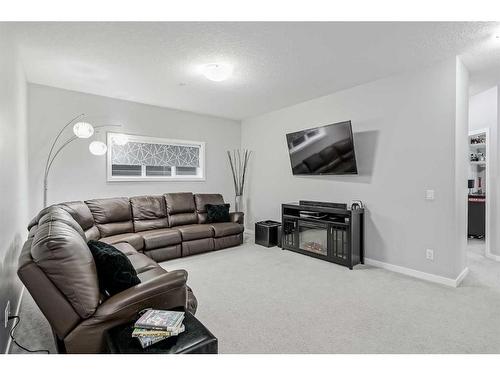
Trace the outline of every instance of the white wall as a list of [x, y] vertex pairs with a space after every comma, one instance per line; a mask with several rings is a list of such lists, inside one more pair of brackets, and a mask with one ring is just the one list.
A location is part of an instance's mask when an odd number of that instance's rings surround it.
[[59, 158], [53, 164], [49, 182], [48, 203], [103, 197], [126, 196], [182, 191], [205, 192], [220, 192], [228, 203], [234, 203], [234, 191], [226, 151], [240, 147], [241, 126], [239, 122], [230, 120], [125, 101], [38, 85], [28, 85], [29, 136], [30, 213], [33, 215], [41, 209], [43, 200], [42, 190], [44, 165], [50, 142], [65, 123], [80, 113], [84, 113], [90, 116], [95, 125], [104, 124], [123, 124], [122, 132], [150, 136], [199, 141], [206, 141], [206, 182], [106, 182], [106, 156], [97, 157], [89, 153], [88, 148], [89, 140], [77, 140], [61, 153]]
[[492, 254], [500, 255], [500, 234], [496, 229], [500, 220], [500, 216], [498, 209], [500, 200], [499, 173], [498, 151], [500, 146], [500, 142], [498, 128], [499, 124], [498, 111], [499, 102], [498, 87], [496, 86], [470, 97], [469, 106], [469, 130], [489, 129], [489, 147], [487, 156], [490, 175], [489, 183], [486, 187], [486, 196], [489, 206], [489, 220], [491, 220], [489, 235], [489, 249]]
[[[301, 199], [346, 202], [358, 198], [366, 203], [367, 209], [365, 220], [366, 256], [376, 260], [450, 278], [456, 278], [465, 267], [456, 232], [465, 230], [464, 216], [465, 202], [465, 190], [456, 189], [456, 180], [466, 169], [466, 163], [456, 172], [458, 163], [455, 156], [456, 135], [466, 141], [467, 129], [462, 115], [457, 110], [457, 95], [466, 95], [462, 88], [467, 72], [452, 59], [430, 68], [386, 78], [242, 121], [242, 146], [255, 151], [250, 168], [248, 191], [248, 226], [261, 219], [280, 219], [280, 204]], [[312, 176], [300, 177], [292, 175], [285, 138], [285, 133], [352, 119], [359, 176]], [[424, 201], [425, 189], [435, 189], [435, 201]], [[434, 261], [425, 260], [425, 248], [435, 249]], [[459, 199], [462, 205], [457, 213]]]
[[496, 86], [470, 97], [469, 106], [469, 131], [477, 130], [487, 128], [497, 128], [497, 114], [498, 88]]
[[468, 152], [469, 148], [468, 141], [468, 135], [469, 131], [468, 127], [469, 105], [469, 74], [466, 68], [460, 59], [456, 57], [455, 109], [455, 125], [452, 129], [455, 142], [454, 156], [455, 160], [455, 198], [454, 226], [452, 229], [455, 233], [453, 237], [456, 242], [451, 249], [451, 254], [455, 256], [454, 268], [457, 275], [464, 269], [466, 262], [467, 234], [467, 203], [468, 195], [467, 182], [469, 166], [469, 161]]
[[8, 329], [12, 328], [12, 321], [6, 330], [3, 324], [3, 313], [8, 299], [11, 304], [11, 310], [14, 314], [20, 297], [21, 285], [16, 275], [18, 254], [27, 234], [26, 228], [27, 222], [27, 204], [28, 200], [27, 187], [26, 130], [26, 83], [24, 75], [13, 40], [6, 25], [0, 25], [0, 169], [0, 198], [0, 309], [1, 313], [0, 338], [0, 354], [5, 351], [8, 338]]

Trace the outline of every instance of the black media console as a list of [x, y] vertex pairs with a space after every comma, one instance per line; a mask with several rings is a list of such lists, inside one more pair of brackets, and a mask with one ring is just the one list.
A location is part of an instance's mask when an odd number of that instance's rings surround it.
[[358, 263], [364, 264], [364, 245], [363, 241], [364, 225], [364, 208], [357, 209], [337, 208], [328, 203], [321, 207], [321, 202], [301, 202], [302, 204], [294, 203], [282, 204], [282, 249], [286, 249], [349, 267], [351, 269]]

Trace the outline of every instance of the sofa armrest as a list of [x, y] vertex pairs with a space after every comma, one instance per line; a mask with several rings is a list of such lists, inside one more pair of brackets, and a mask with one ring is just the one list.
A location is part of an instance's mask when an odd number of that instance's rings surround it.
[[242, 212], [231, 212], [230, 215], [230, 221], [235, 223], [244, 224], [244, 213]]
[[165, 272], [111, 297], [100, 305], [93, 316], [83, 321], [72, 330], [64, 339], [64, 345], [67, 353], [101, 353], [106, 352], [105, 335], [106, 331], [112, 328], [136, 319], [138, 312], [146, 308], [167, 309], [186, 307], [188, 296], [188, 287], [186, 286], [187, 272], [182, 269], [170, 272]]
[[[187, 272], [184, 270], [175, 270], [155, 277], [114, 295], [102, 303], [97, 309], [93, 317], [99, 319], [106, 320], [137, 313], [144, 308], [151, 307], [156, 308], [179, 307], [179, 300], [186, 301], [186, 290]], [[177, 294], [182, 294], [181, 298], [172, 298]], [[171, 298], [172, 304], [168, 303], [168, 298]]]

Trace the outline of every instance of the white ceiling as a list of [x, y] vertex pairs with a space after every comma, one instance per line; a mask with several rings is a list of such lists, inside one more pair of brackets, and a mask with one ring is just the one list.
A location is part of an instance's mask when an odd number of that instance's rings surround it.
[[[500, 78], [500, 43], [492, 42], [491, 34], [498, 24], [453, 22], [425, 23], [352, 22], [296, 23], [184, 23], [166, 22], [144, 23], [13, 23], [17, 31], [28, 81], [51, 86], [139, 102], [235, 119], [247, 118], [400, 72], [432, 64], [461, 53], [474, 79], [489, 71], [484, 81]], [[222, 61], [234, 64], [234, 77], [222, 83], [208, 81], [196, 70], [202, 64]]]

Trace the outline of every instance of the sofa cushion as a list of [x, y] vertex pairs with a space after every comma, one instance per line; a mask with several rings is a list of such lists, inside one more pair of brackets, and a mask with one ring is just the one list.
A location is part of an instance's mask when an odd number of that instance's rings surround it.
[[138, 253], [139, 252], [128, 243], [126, 242], [121, 242], [119, 243], [113, 244], [114, 247], [119, 250], [123, 253], [128, 256], [129, 255]]
[[121, 198], [96, 199], [85, 201], [93, 216], [96, 224], [102, 237], [108, 237], [113, 235], [122, 233], [133, 232], [133, 224], [130, 203], [128, 198], [121, 197]]
[[36, 301], [37, 305], [50, 322], [54, 333], [59, 337], [64, 337], [82, 320], [81, 316], [77, 313], [64, 293], [58, 289], [49, 277], [44, 272], [33, 260], [31, 252], [32, 244], [35, 233], [38, 227], [34, 226], [30, 231], [28, 239], [23, 246], [19, 257], [17, 274], [22, 282], [27, 288], [32, 298]]
[[144, 254], [152, 259], [157, 262], [163, 262], [172, 259], [180, 258], [182, 256], [181, 247], [181, 243], [176, 245], [169, 246], [150, 250], [145, 250]]
[[56, 204], [44, 208], [30, 221], [27, 228], [29, 232], [33, 226], [38, 225], [39, 220], [48, 212], [53, 209], [53, 208], [59, 206]]
[[39, 225], [33, 238], [31, 250], [31, 255], [34, 261], [43, 271], [52, 282], [66, 297], [80, 317], [87, 318], [94, 314], [99, 302], [100, 295], [96, 267], [91, 253], [83, 237], [73, 227], [62, 221], [50, 221]]
[[189, 212], [191, 213], [195, 212], [195, 206], [193, 194], [189, 192], [185, 192], [181, 193], [168, 193], [164, 195], [166, 201], [168, 214], [170, 215]]
[[80, 201], [73, 201], [69, 202], [64, 202], [59, 205], [70, 214], [80, 225], [84, 231], [89, 229], [95, 225], [94, 219], [90, 210], [84, 202]]
[[99, 240], [101, 236], [100, 235], [99, 228], [98, 230], [97, 226], [94, 226], [84, 231], [86, 238], [87, 241], [92, 240]]
[[181, 225], [194, 224], [198, 222], [197, 213], [196, 215], [195, 209], [194, 198], [192, 193], [166, 193], [165, 197], [167, 208], [169, 223], [170, 227], [178, 226]]
[[244, 224], [244, 213], [242, 212], [230, 212], [230, 222], [238, 223], [240, 224]]
[[103, 224], [96, 224], [102, 237], [107, 237], [119, 234], [133, 232], [133, 224], [131, 220], [130, 221], [122, 222], [109, 223]]
[[206, 205], [207, 211], [207, 222], [210, 223], [214, 223], [229, 222], [230, 220], [229, 209], [230, 205], [228, 204], [224, 204], [216, 205], [208, 204]]
[[222, 237], [214, 238], [214, 250], [218, 250], [230, 247], [237, 246], [243, 243], [243, 234], [241, 233], [239, 234], [231, 235]]
[[38, 222], [39, 218], [37, 214], [36, 216], [32, 218], [28, 224], [27, 229], [29, 232], [34, 226], [38, 225]]
[[169, 221], [170, 227], [174, 227], [184, 225], [194, 224], [198, 223], [198, 221], [197, 214], [193, 212], [194, 213], [182, 213], [171, 215], [169, 215]]
[[141, 253], [135, 252], [137, 253], [127, 255], [128, 260], [130, 261], [138, 276], [141, 273], [151, 269], [159, 267], [158, 266], [158, 264], [153, 260], [147, 256]]
[[168, 226], [167, 212], [165, 198], [162, 196], [139, 196], [130, 198], [135, 233], [136, 232], [169, 227]]
[[138, 250], [142, 250], [144, 247], [144, 242], [142, 236], [136, 233], [124, 233], [120, 234], [101, 238], [100, 241], [112, 245], [123, 242], [131, 245], [134, 249]]
[[167, 205], [168, 218], [170, 227], [173, 227], [183, 225], [194, 224], [198, 222], [197, 215], [195, 211], [194, 199], [192, 193], [168, 193], [170, 194], [165, 194], [165, 198]]
[[66, 210], [80, 225], [84, 231], [87, 240], [97, 240], [100, 238], [100, 234], [98, 228], [96, 227], [94, 219], [90, 210], [84, 202], [80, 201], [72, 201], [70, 202], [64, 202], [59, 205], [62, 209]]
[[202, 223], [202, 224], [207, 222], [206, 204], [224, 204], [224, 200], [221, 194], [195, 194], [194, 196], [197, 215], [198, 217], [198, 223]]
[[59, 222], [63, 222], [68, 225], [72, 228], [85, 240], [86, 238], [83, 230], [81, 227], [73, 218], [68, 212], [61, 208], [57, 206], [51, 206], [49, 210], [47, 210], [45, 214], [40, 218], [38, 222], [38, 226], [39, 226], [45, 223], [58, 221]]
[[112, 245], [117, 249], [126, 255], [129, 260], [136, 271], [138, 275], [143, 272], [158, 267], [157, 263], [149, 257], [135, 250], [130, 244], [126, 243], [119, 243]]
[[182, 255], [183, 257], [197, 254], [214, 250], [215, 247], [213, 238], [205, 238], [203, 239], [199, 239], [190, 241], [186, 241], [182, 243]]
[[100, 291], [108, 296], [116, 294], [132, 287], [140, 283], [140, 280], [135, 269], [127, 256], [113, 246], [103, 242], [91, 240], [87, 243], [94, 258], [96, 265], [99, 281]]
[[219, 238], [217, 237], [222, 237], [242, 233], [244, 230], [244, 226], [240, 224], [232, 222], [228, 222], [224, 223], [216, 223], [210, 224], [212, 227], [214, 231], [214, 237]]
[[213, 237], [214, 231], [210, 224], [195, 224], [193, 225], [187, 225], [176, 227], [180, 232], [182, 237], [182, 241], [188, 241], [200, 239]]
[[224, 204], [224, 200], [221, 194], [195, 194], [194, 196], [196, 208], [197, 213], [202, 213], [206, 212], [206, 205], [209, 204], [215, 205]]
[[145, 283], [154, 279], [160, 276], [164, 275], [168, 273], [168, 271], [167, 271], [161, 267], [157, 267], [140, 273], [139, 272], [138, 276], [141, 281], [141, 283]]
[[137, 233], [141, 235], [144, 240], [144, 246], [145, 250], [150, 250], [169, 246], [178, 244], [182, 242], [180, 231], [177, 229], [159, 229], [142, 232]]
[[118, 198], [110, 198], [89, 200], [85, 202], [91, 211], [96, 223], [101, 224], [113, 222], [119, 222], [128, 221], [132, 219], [129, 199], [125, 197], [120, 197]]

